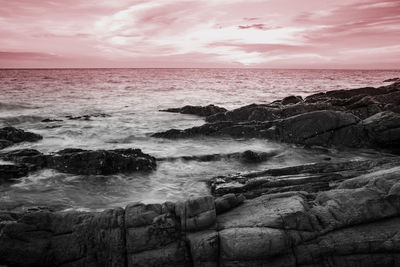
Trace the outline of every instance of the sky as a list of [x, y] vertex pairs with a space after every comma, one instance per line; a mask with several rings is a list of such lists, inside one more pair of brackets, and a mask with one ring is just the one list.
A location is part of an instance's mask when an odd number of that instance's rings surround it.
[[180, 68], [327, 68], [372, 69], [400, 69], [400, 0], [220, 0], [86, 0], [0, 0], [0, 68], [60, 68], [89, 67]]

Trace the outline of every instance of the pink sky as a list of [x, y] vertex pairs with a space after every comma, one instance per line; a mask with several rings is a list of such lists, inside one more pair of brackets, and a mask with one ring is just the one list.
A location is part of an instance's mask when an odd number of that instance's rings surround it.
[[37, 67], [44, 68], [63, 67], [243, 67], [266, 68], [358, 68], [383, 69], [400, 68], [400, 0], [266, 0], [153, 0], [39, 0], [0, 0], [0, 68]]

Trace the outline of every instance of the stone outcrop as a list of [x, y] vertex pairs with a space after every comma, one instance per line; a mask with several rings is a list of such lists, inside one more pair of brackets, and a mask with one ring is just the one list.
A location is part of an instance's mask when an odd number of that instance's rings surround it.
[[[144, 153], [139, 149], [126, 149], [104, 150], [65, 149], [52, 154], [46, 155], [34, 149], [23, 149], [0, 153], [0, 159], [14, 162], [25, 168], [29, 171], [32, 171], [44, 168], [51, 168], [65, 173], [89, 175], [104, 175], [127, 172], [144, 171], [150, 171], [156, 169], [156, 158]], [[0, 171], [0, 176], [4, 174]]]
[[195, 106], [187, 105], [181, 108], [171, 108], [159, 111], [175, 113], [188, 114], [204, 117], [210, 116], [215, 114], [224, 112], [228, 111], [225, 108], [216, 106], [211, 104], [212, 105], [204, 106]]
[[[0, 212], [0, 265], [17, 266], [273, 266], [380, 266], [397, 266], [400, 262], [400, 191], [399, 160], [394, 157], [371, 162], [347, 162], [324, 165], [309, 165], [264, 171], [264, 175], [268, 174], [283, 178], [298, 173], [312, 177], [317, 169], [319, 173], [331, 174], [338, 171], [342, 178], [335, 181], [334, 185], [315, 191], [289, 189], [258, 195], [245, 199], [243, 195], [231, 193], [215, 198], [207, 196], [176, 203], [152, 204], [132, 203], [124, 209], [114, 209], [101, 212], [69, 212], [29, 211], [24, 213]], [[260, 172], [247, 175], [246, 179], [256, 181], [260, 178]], [[276, 189], [281, 185], [275, 184]]]
[[42, 139], [42, 136], [39, 135], [34, 133], [23, 131], [25, 130], [15, 128], [13, 127], [3, 127], [5, 128], [0, 128], [0, 149], [10, 146], [17, 143], [26, 142], [33, 142], [38, 141]]
[[57, 152], [48, 158], [47, 167], [58, 170], [58, 171], [76, 174], [99, 174], [104, 175], [116, 173], [138, 171], [147, 171], [155, 169], [156, 165], [155, 158], [149, 155], [144, 153], [139, 149], [126, 149], [104, 150], [94, 150], [96, 151], [77, 149], [66, 149]]
[[208, 123], [204, 125], [183, 130], [178, 130], [174, 129], [154, 134], [153, 137], [164, 138], [184, 138], [200, 136], [226, 136], [252, 138], [263, 138], [283, 142], [307, 145], [355, 147], [387, 148], [398, 149], [400, 140], [400, 114], [392, 112], [384, 112], [378, 113], [364, 120], [361, 120], [353, 114], [337, 111], [326, 110], [324, 111], [315, 111], [290, 117], [286, 119], [280, 120], [261, 122], [254, 121], [237, 123], [229, 122]]
[[253, 104], [229, 111], [212, 115], [206, 118], [206, 122], [232, 121], [237, 122], [250, 121], [254, 120], [259, 121], [267, 121], [279, 119], [284, 119], [293, 116], [309, 112], [320, 110], [328, 110], [341, 111], [351, 113], [357, 116], [361, 119], [365, 119], [377, 113], [384, 111], [390, 111], [400, 113], [400, 81], [389, 85], [377, 88], [369, 87], [347, 90], [337, 90], [314, 94], [307, 97], [303, 100], [297, 97], [291, 96], [269, 104]]
[[244, 163], [258, 163], [266, 161], [271, 158], [277, 155], [278, 153], [277, 151], [265, 152], [261, 152], [249, 150], [245, 150], [247, 151], [224, 154], [211, 154], [199, 155], [187, 156], [173, 157], [157, 158], [158, 161], [173, 161], [177, 160], [190, 161], [196, 161], [203, 162], [216, 161], [220, 160], [229, 159], [238, 160]]

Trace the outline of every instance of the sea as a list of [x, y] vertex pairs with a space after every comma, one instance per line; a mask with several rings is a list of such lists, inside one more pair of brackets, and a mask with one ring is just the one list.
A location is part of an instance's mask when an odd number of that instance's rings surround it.
[[[137, 148], [158, 158], [241, 152], [248, 150], [276, 153], [268, 161], [256, 164], [243, 163], [234, 159], [224, 159], [208, 162], [177, 160], [159, 161], [156, 171], [144, 173], [127, 173], [104, 176], [98, 175], [75, 175], [62, 173], [49, 169], [33, 172], [29, 176], [17, 179], [14, 183], [0, 184], [0, 208], [12, 210], [28, 209], [35, 207], [48, 207], [55, 210], [74, 210], [95, 211], [124, 206], [131, 202], [160, 203], [211, 194], [206, 183], [211, 177], [326, 161], [337, 161], [360, 160], [379, 157], [379, 152], [367, 150], [355, 150], [307, 148], [258, 139], [208, 137], [172, 140], [150, 137], [153, 133], [173, 128], [182, 129], [202, 125], [205, 119], [195, 116], [162, 112], [158, 110], [187, 105], [205, 105], [212, 104], [231, 109], [254, 103], [267, 103], [291, 95], [306, 96], [315, 93], [338, 89], [346, 89], [370, 86], [382, 86], [385, 79], [400, 76], [399, 70], [290, 70], [268, 69], [4, 69], [0, 71], [0, 127], [12, 126], [43, 135], [43, 140], [35, 143], [22, 143], [8, 148], [3, 151], [27, 148], [36, 149], [44, 153], [51, 153], [66, 148], [100, 149]], [[55, 121], [43, 122], [47, 118]], [[91, 119], [85, 120], [86, 114]]]

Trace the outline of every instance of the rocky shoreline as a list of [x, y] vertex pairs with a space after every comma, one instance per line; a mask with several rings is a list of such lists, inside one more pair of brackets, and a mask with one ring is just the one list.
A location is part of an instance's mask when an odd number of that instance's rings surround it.
[[[52, 211], [46, 208], [31, 209], [23, 212], [0, 211], [0, 265], [13, 266], [381, 266], [400, 266], [400, 158], [396, 155], [400, 147], [400, 82], [388, 86], [335, 91], [317, 94], [304, 98], [291, 96], [267, 105], [251, 105], [230, 111], [215, 106], [178, 108], [166, 111], [204, 116], [207, 123], [202, 126], [183, 130], [175, 129], [152, 135], [158, 138], [184, 138], [200, 136], [229, 136], [249, 138], [262, 138], [308, 146], [371, 148], [394, 153], [377, 159], [340, 162], [324, 162], [225, 176], [217, 176], [209, 181], [211, 195], [174, 203], [153, 204], [133, 203], [123, 208], [110, 209], [102, 212]], [[33, 149], [2, 152], [0, 158], [15, 163], [0, 165], [1, 180], [12, 180], [38, 168], [52, 168], [64, 172], [84, 174], [103, 174], [131, 171], [150, 171], [156, 167], [156, 159], [136, 149], [90, 151], [86, 150], [70, 149], [47, 155]], [[18, 142], [40, 140], [41, 136], [8, 127], [0, 130], [0, 143], [9, 146]], [[242, 153], [188, 157], [182, 159], [205, 161], [226, 157], [249, 162], [263, 161], [271, 155], [249, 151]], [[177, 158], [166, 158], [161, 160], [174, 160]], [[13, 139], [12, 133], [19, 137]]]

